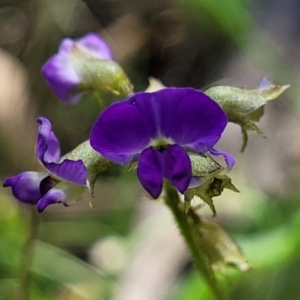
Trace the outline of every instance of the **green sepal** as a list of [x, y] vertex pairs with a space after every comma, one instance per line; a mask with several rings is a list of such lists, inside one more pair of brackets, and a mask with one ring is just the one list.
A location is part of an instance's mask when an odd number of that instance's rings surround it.
[[[290, 85], [275, 85], [268, 81], [268, 85], [263, 88], [259, 87], [256, 89], [248, 89], [229, 86], [215, 86], [211, 87], [204, 91], [205, 93], [219, 104], [227, 114], [230, 120], [232, 115], [241, 114], [248, 114], [256, 110], [260, 107], [264, 105], [269, 101], [273, 100], [279, 97]], [[262, 80], [266, 80], [265, 78]]]
[[117, 62], [111, 60], [99, 59], [91, 56], [82, 51], [77, 47], [74, 46], [72, 53], [75, 59], [75, 68], [80, 75], [81, 79], [81, 84], [77, 88], [77, 92], [91, 91], [95, 91], [99, 93], [109, 93], [118, 96], [129, 97], [133, 92], [133, 87], [126, 74]]
[[216, 210], [212, 198], [221, 195], [224, 189], [229, 189], [235, 192], [239, 192], [239, 190], [232, 184], [231, 179], [231, 178], [226, 175], [217, 175], [216, 173], [216, 175], [204, 178], [203, 183], [196, 187], [187, 190], [185, 194], [185, 199], [186, 201], [190, 201], [196, 196], [197, 196], [202, 199], [205, 203], [209, 205], [210, 209], [212, 210], [213, 216], [216, 216]]
[[252, 112], [248, 114], [249, 118], [253, 121], [258, 122], [263, 115], [264, 113], [264, 106], [262, 106]]
[[63, 159], [78, 160], [82, 160], [88, 170], [89, 174], [90, 175], [97, 174], [105, 171], [112, 166], [112, 162], [103, 157], [102, 155], [97, 152], [91, 147], [89, 139], [79, 145], [74, 149], [62, 157], [62, 161]]
[[243, 152], [246, 147], [248, 139], [248, 131], [253, 131], [264, 137], [264, 135], [260, 129], [252, 121], [258, 121], [263, 114], [263, 107], [266, 103], [279, 97], [284, 91], [290, 87], [290, 85], [273, 85], [267, 78], [263, 78], [257, 89], [248, 89], [229, 86], [214, 86], [207, 89], [203, 92], [206, 94], [218, 103], [228, 116], [228, 121], [239, 125], [241, 128], [243, 138], [243, 142], [241, 150]]
[[[250, 131], [255, 132], [261, 136], [261, 137], [266, 138], [266, 137], [262, 131], [260, 129], [251, 119], [251, 112], [248, 117], [248, 115], [247, 115], [235, 117], [231, 119], [231, 122], [236, 123], [234, 124], [240, 125], [241, 129], [242, 137], [243, 142], [242, 143], [241, 151], [242, 153], [245, 149], [247, 145], [248, 141], [248, 131]], [[256, 116], [254, 115], [253, 117], [255, 118]], [[255, 113], [257, 110], [253, 112]]]
[[137, 169], [138, 165], [138, 161], [135, 161], [131, 163], [130, 164], [128, 167], [127, 172], [130, 172], [136, 169]]
[[223, 170], [224, 170], [224, 167], [223, 167], [209, 155], [207, 154], [202, 154], [188, 153], [189, 156], [191, 161], [192, 171], [192, 176], [197, 176], [201, 177], [210, 176], [214, 174]]
[[88, 180], [87, 184], [91, 196], [90, 199], [90, 205], [93, 209], [94, 189], [94, 185], [98, 175], [103, 172], [107, 170], [111, 167], [113, 163], [105, 158], [97, 152], [93, 150], [94, 149], [90, 146], [90, 142], [91, 141], [87, 140], [68, 153], [64, 156], [63, 156], [61, 160], [68, 159], [76, 161], [78, 160], [82, 160], [88, 171]]

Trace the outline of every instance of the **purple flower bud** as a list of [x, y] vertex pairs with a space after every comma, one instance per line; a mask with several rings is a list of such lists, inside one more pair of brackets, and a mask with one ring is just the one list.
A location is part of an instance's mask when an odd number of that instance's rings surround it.
[[35, 204], [38, 202], [42, 195], [40, 189], [41, 184], [42, 180], [46, 178], [49, 174], [45, 172], [39, 172], [27, 171], [11, 177], [6, 178], [3, 184], [4, 187], [12, 187], [12, 192], [15, 198], [24, 203]]
[[132, 87], [126, 75], [119, 65], [113, 61], [111, 52], [107, 44], [102, 40], [100, 36], [94, 33], [90, 33], [79, 39], [75, 40], [68, 38], [63, 39], [59, 48], [58, 53], [53, 56], [46, 62], [42, 68], [42, 74], [49, 86], [57, 97], [68, 104], [75, 104], [81, 99], [83, 92], [88, 91], [108, 92], [113, 94], [127, 96], [132, 93]]

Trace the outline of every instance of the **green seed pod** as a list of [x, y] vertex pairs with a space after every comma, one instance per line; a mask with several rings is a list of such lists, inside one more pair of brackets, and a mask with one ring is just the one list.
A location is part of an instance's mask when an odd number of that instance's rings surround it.
[[235, 267], [241, 271], [245, 272], [250, 269], [249, 265], [238, 246], [236, 244], [224, 230], [217, 224], [209, 220], [201, 219], [198, 224], [195, 224], [197, 232], [199, 235], [199, 242], [201, 246], [207, 255], [211, 263], [213, 268], [220, 271], [225, 271], [226, 267], [231, 266]]

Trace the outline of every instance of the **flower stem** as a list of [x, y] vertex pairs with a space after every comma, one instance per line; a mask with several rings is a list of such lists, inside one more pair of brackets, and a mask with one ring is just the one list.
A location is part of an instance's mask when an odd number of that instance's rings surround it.
[[23, 248], [20, 269], [20, 273], [19, 277], [20, 283], [20, 287], [18, 291], [15, 300], [30, 300], [30, 286], [31, 278], [30, 269], [34, 253], [34, 249], [35, 239], [38, 233], [39, 221], [38, 214], [35, 207], [33, 206], [28, 208], [28, 218], [27, 222], [28, 228], [28, 235]]
[[165, 184], [165, 201], [167, 205], [171, 210], [181, 233], [185, 240], [188, 246], [194, 260], [195, 265], [198, 271], [204, 278], [207, 283], [218, 300], [224, 300], [227, 298], [219, 285], [217, 281], [213, 270], [207, 256], [197, 241], [199, 237], [195, 228], [191, 219], [190, 221], [185, 213], [180, 207], [180, 199], [177, 190], [171, 186], [167, 181]]

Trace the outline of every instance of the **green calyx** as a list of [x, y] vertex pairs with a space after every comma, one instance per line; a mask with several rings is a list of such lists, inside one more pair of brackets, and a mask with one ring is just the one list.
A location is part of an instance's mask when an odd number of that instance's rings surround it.
[[112, 162], [103, 157], [102, 155], [97, 152], [91, 147], [89, 139], [79, 145], [74, 149], [61, 158], [64, 159], [68, 159], [76, 161], [77, 160], [82, 160], [88, 171], [90, 176], [96, 175], [105, 171], [111, 167], [112, 163]]
[[228, 121], [240, 125], [243, 137], [243, 143], [241, 151], [243, 152], [246, 147], [248, 139], [248, 131], [253, 131], [264, 137], [262, 131], [256, 126], [254, 122], [259, 120], [263, 113], [263, 107], [266, 103], [279, 97], [284, 91], [290, 87], [290, 85], [273, 85], [267, 78], [263, 78], [258, 88], [254, 89], [248, 89], [229, 86], [214, 86], [204, 91], [208, 96], [218, 103], [228, 116]]
[[192, 171], [192, 176], [207, 177], [222, 171], [224, 168], [208, 154], [200, 154], [188, 153], [191, 161]]
[[63, 156], [61, 160], [68, 159], [76, 161], [78, 160], [82, 160], [88, 171], [88, 187], [91, 195], [90, 202], [91, 207], [93, 207], [94, 189], [94, 185], [98, 175], [106, 171], [111, 167], [113, 163], [105, 158], [97, 152], [93, 150], [93, 149], [90, 145], [90, 141], [88, 140], [81, 144], [64, 156]]
[[118, 96], [127, 97], [133, 94], [133, 87], [126, 74], [123, 70], [118, 63], [112, 60], [101, 59], [90, 56], [75, 46], [73, 50], [73, 54], [75, 61], [75, 67], [81, 78], [81, 83], [77, 89], [79, 91], [83, 92], [88, 90], [93, 91], [100, 93], [107, 93], [112, 94]]
[[229, 189], [235, 192], [239, 192], [239, 190], [231, 183], [231, 179], [226, 175], [226, 169], [222, 166], [216, 161], [208, 154], [200, 154], [189, 153], [191, 161], [192, 169], [192, 176], [200, 177], [200, 184], [197, 186], [189, 189], [185, 192], [186, 212], [190, 211], [190, 204], [192, 199], [197, 196], [203, 200], [207, 204], [208, 204], [213, 213], [214, 217], [216, 214], [216, 210], [212, 198], [221, 195], [224, 189]]
[[186, 210], [187, 214], [190, 209], [190, 204], [193, 198], [196, 196], [203, 200], [210, 208], [214, 216], [216, 216], [216, 211], [213, 200], [212, 198], [221, 195], [224, 189], [228, 189], [238, 193], [240, 191], [231, 183], [231, 178], [226, 175], [216, 175], [205, 177], [204, 176], [203, 180], [199, 186], [189, 189], [185, 192]]
[[188, 216], [192, 220], [191, 222], [196, 230], [198, 237], [198, 242], [201, 247], [208, 257], [210, 262], [213, 269], [217, 271], [225, 271], [228, 266], [232, 266], [244, 272], [249, 270], [250, 266], [239, 248], [226, 232], [216, 223], [209, 220], [200, 218], [194, 210], [189, 210]]
[[80, 86], [80, 88], [86, 90], [90, 89], [98, 92], [102, 92], [112, 94], [118, 96], [126, 97], [130, 96], [133, 92], [133, 87], [123, 69], [115, 62], [111, 60], [106, 60], [90, 59], [86, 61], [83, 67], [83, 82]]

